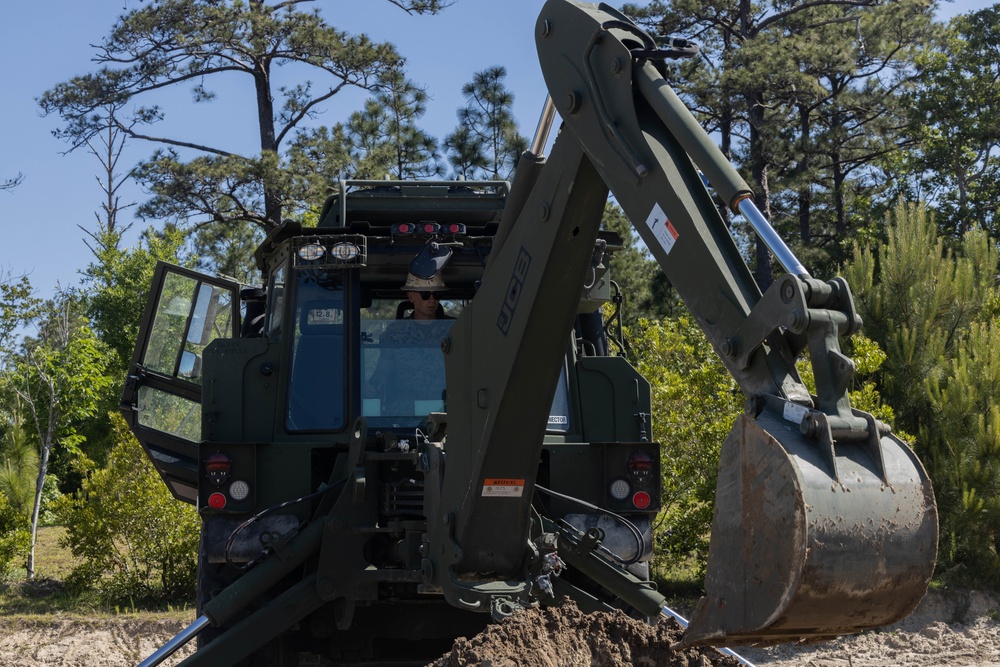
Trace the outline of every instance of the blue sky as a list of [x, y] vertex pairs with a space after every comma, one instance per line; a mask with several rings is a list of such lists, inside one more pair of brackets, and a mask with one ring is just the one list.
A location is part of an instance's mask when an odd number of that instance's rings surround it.
[[[93, 70], [91, 45], [106, 35], [118, 15], [141, 5], [140, 0], [35, 0], [4, 3], [4, 19], [0, 24], [0, 60], [5, 66], [0, 77], [4, 94], [0, 112], [0, 180], [24, 173], [24, 182], [11, 192], [0, 192], [0, 235], [0, 273], [28, 273], [38, 296], [51, 296], [57, 284], [73, 286], [91, 257], [79, 225], [93, 231], [103, 195], [96, 178], [100, 165], [95, 157], [82, 150], [63, 156], [67, 146], [51, 136], [59, 118], [39, 116], [35, 99], [54, 84]], [[421, 127], [440, 139], [456, 127], [456, 110], [463, 104], [460, 87], [478, 71], [498, 64], [508, 68], [507, 84], [515, 95], [514, 109], [524, 135], [531, 136], [546, 94], [533, 48], [533, 26], [543, 0], [459, 0], [438, 16], [410, 16], [383, 0], [322, 0], [315, 4], [323, 9], [329, 23], [348, 32], [366, 32], [373, 40], [393, 42], [408, 60], [408, 77], [428, 88], [431, 99]], [[185, 92], [162, 101], [173, 136], [212, 142], [219, 147], [246, 151], [244, 137], [256, 137], [256, 120], [249, 83], [234, 79], [217, 88], [218, 98], [209, 104], [192, 105]], [[339, 95], [320, 120], [327, 125], [340, 121], [363, 104], [364, 93]], [[993, 2], [959, 0], [941, 3], [941, 18], [990, 6]], [[130, 165], [153, 152], [153, 145], [133, 140], [126, 151], [124, 161]], [[143, 200], [144, 194], [134, 188], [123, 193], [123, 203]], [[128, 242], [145, 223], [136, 222]]]
[[[103, 195], [96, 177], [101, 164], [83, 149], [62, 156], [68, 146], [51, 136], [59, 118], [40, 116], [35, 99], [55, 84], [94, 69], [92, 44], [101, 41], [121, 12], [141, 6], [139, 0], [40, 0], [5, 3], [5, 16], [0, 25], [0, 56], [4, 102], [0, 107], [0, 180], [24, 173], [24, 182], [11, 192], [0, 192], [0, 232], [5, 240], [0, 246], [0, 272], [28, 273], [38, 295], [49, 296], [59, 282], [63, 287], [75, 284], [91, 256], [78, 225], [93, 230]], [[456, 110], [463, 104], [460, 87], [478, 71], [500, 64], [507, 68], [509, 86], [515, 93], [514, 109], [524, 133], [532, 133], [546, 95], [534, 53], [532, 34], [541, 0], [460, 0], [438, 16], [411, 16], [384, 0], [325, 0], [317, 3], [333, 26], [354, 33], [365, 32], [374, 40], [393, 42], [408, 61], [408, 77], [427, 87], [432, 98], [421, 126], [439, 139], [456, 127]], [[193, 106], [186, 90], [162, 102], [175, 138], [182, 136], [226, 148], [247, 150], [244, 137], [254, 138], [258, 135], [251, 83], [233, 78], [217, 88], [217, 100]], [[364, 103], [365, 93], [339, 94], [320, 119], [325, 125], [341, 121]], [[134, 140], [127, 148], [125, 162], [132, 164], [151, 153], [154, 145]], [[143, 200], [143, 193], [134, 188], [123, 195], [123, 203]], [[127, 240], [134, 241], [144, 223], [137, 222]]]

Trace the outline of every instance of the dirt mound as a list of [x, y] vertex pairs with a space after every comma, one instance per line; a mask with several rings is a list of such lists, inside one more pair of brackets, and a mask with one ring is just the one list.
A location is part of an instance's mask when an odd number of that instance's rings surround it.
[[679, 640], [682, 630], [674, 620], [663, 621], [654, 626], [621, 614], [601, 613], [584, 614], [568, 599], [559, 608], [539, 607], [527, 609], [491, 626], [471, 639], [459, 638], [450, 653], [432, 663], [431, 667], [567, 667], [579, 665], [598, 667], [628, 667], [633, 665], [649, 667], [706, 667], [710, 665], [739, 665], [738, 661], [711, 649], [674, 650], [670, 647]]

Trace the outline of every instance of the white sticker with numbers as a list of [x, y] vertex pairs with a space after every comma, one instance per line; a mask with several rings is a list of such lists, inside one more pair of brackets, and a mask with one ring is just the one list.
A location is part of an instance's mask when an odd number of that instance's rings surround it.
[[785, 402], [783, 409], [783, 416], [785, 420], [796, 424], [800, 424], [809, 411], [807, 407], [791, 402]]

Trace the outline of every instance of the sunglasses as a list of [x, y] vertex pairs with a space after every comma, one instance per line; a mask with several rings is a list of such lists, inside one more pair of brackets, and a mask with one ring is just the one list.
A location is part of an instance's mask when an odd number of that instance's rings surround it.
[[436, 300], [440, 300], [438, 296], [435, 292], [426, 291], [422, 291], [417, 293], [422, 300], [426, 301], [432, 298]]

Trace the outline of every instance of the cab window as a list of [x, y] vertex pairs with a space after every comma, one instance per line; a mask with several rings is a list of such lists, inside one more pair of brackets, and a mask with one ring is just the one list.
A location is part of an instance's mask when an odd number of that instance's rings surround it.
[[362, 411], [372, 425], [388, 427], [415, 427], [430, 413], [446, 411], [444, 355], [441, 350], [441, 342], [448, 334], [463, 304], [455, 299], [442, 301], [442, 319], [424, 321], [407, 318], [407, 302], [395, 300], [376, 300], [370, 307], [363, 310], [361, 319]]
[[320, 431], [341, 430], [346, 427], [345, 398], [344, 292], [342, 283], [323, 280], [310, 271], [301, 271], [297, 276], [294, 316], [294, 329], [286, 427], [290, 431]]

